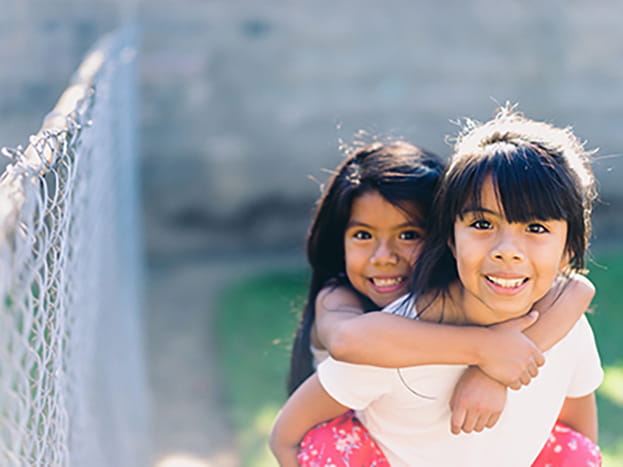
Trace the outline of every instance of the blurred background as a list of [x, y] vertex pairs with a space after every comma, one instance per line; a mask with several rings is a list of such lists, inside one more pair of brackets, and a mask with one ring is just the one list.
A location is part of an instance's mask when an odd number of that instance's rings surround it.
[[[139, 127], [143, 239], [146, 272], [144, 322], [149, 367], [153, 464], [162, 465], [271, 465], [264, 452], [245, 454], [242, 445], [259, 444], [283, 395], [281, 379], [305, 281], [304, 235], [320, 185], [342, 158], [341, 144], [397, 135], [445, 156], [450, 152], [449, 139], [459, 131], [455, 121], [467, 117], [486, 121], [503, 102], [514, 101], [527, 116], [572, 128], [596, 153], [594, 168], [600, 184], [601, 201], [595, 210], [593, 250], [600, 272], [623, 250], [623, 35], [620, 24], [623, 5], [614, 0], [538, 2], [534, 0], [502, 2], [492, 0], [431, 2], [421, 0], [289, 2], [285, 1], [135, 0], [0, 0], [0, 146], [26, 145], [60, 95], [85, 53], [100, 36], [125, 24], [136, 23], [140, 30]], [[241, 362], [223, 360], [230, 342], [256, 342], [242, 332], [252, 326], [239, 307], [252, 308], [270, 299], [254, 293], [274, 290], [278, 311], [263, 321], [269, 330], [250, 351], [262, 361], [277, 359], [278, 376], [266, 373], [235, 380], [228, 370]], [[271, 380], [272, 405], [254, 401], [243, 411], [236, 401], [235, 387], [250, 386], [258, 393], [258, 378]], [[613, 343], [611, 382], [623, 384], [623, 355]], [[621, 438], [605, 436], [610, 452], [623, 452]], [[255, 434], [243, 433], [243, 425], [259, 425]], [[615, 397], [612, 407], [622, 411], [623, 402]], [[618, 271], [614, 265], [605, 276], [610, 278]], [[243, 305], [231, 300], [251, 296]]]

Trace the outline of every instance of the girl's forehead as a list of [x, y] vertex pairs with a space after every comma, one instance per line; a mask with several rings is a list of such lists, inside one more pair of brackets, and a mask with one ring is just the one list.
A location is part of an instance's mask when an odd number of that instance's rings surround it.
[[488, 175], [484, 180], [480, 187], [475, 186], [471, 192], [467, 192], [463, 201], [463, 205], [462, 210], [471, 209], [476, 209], [486, 208], [490, 210], [494, 209], [498, 211], [504, 211], [503, 205], [497, 184], [494, 181], [492, 176]]
[[371, 190], [358, 195], [353, 201], [351, 208], [350, 218], [353, 219], [353, 217], [369, 216], [374, 213], [378, 213], [385, 210], [384, 214], [393, 214], [393, 217], [401, 217], [410, 221], [414, 220], [423, 221], [422, 216], [422, 211], [419, 203], [414, 200], [400, 200], [394, 201], [386, 199], [378, 190]]

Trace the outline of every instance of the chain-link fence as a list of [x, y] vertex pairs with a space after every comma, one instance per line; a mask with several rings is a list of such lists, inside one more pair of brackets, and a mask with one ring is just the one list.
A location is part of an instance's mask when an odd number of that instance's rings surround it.
[[0, 465], [75, 466], [137, 466], [146, 464], [147, 397], [141, 335], [141, 280], [135, 126], [136, 30], [126, 28], [102, 39], [89, 53], [55, 107], [26, 148], [2, 150], [11, 160], [0, 181]]

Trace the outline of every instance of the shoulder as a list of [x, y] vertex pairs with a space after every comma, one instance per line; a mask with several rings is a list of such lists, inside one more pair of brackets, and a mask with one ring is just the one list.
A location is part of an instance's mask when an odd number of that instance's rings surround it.
[[[594, 391], [601, 384], [604, 375], [599, 354], [592, 329], [586, 315], [583, 315], [564, 339], [562, 340], [566, 342], [561, 358], [567, 358], [573, 354], [572, 362], [572, 376], [567, 393], [567, 397], [582, 397]], [[560, 344], [559, 342], [552, 350]]]
[[357, 410], [364, 410], [371, 404], [383, 397], [391, 390], [391, 378], [383, 374], [382, 369], [357, 365], [344, 364], [336, 361], [330, 357], [320, 364], [317, 370], [318, 381], [329, 396], [344, 406]]
[[328, 357], [318, 365], [317, 371], [320, 382], [330, 393], [340, 392], [341, 393], [356, 393], [360, 395], [364, 393], [370, 395], [378, 395], [388, 392], [392, 385], [395, 378], [396, 369], [390, 368], [384, 368], [368, 365], [348, 363], [336, 360], [332, 357]]
[[361, 310], [362, 306], [360, 299], [354, 290], [349, 285], [330, 285], [322, 288], [316, 297], [315, 302], [316, 310], [321, 311], [333, 309], [350, 310]]

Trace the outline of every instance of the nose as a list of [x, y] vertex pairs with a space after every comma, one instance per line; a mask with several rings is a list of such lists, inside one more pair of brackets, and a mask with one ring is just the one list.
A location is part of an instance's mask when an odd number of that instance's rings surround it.
[[390, 242], [380, 241], [373, 255], [372, 260], [375, 265], [393, 265], [398, 263], [399, 258], [393, 247]]
[[516, 229], [509, 227], [510, 228], [501, 229], [497, 237], [497, 241], [492, 250], [491, 255], [494, 260], [501, 261], [522, 261], [524, 258], [524, 254], [521, 242], [521, 237], [519, 233], [515, 231]]

